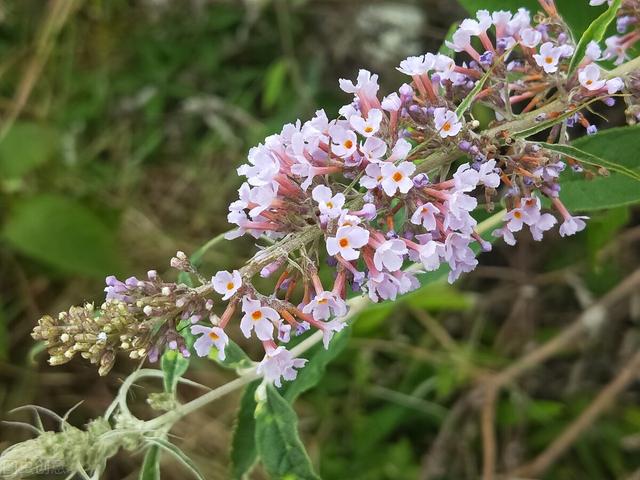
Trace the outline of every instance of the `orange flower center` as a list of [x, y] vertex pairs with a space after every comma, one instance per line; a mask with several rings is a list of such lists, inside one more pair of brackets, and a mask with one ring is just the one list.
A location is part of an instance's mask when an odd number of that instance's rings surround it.
[[448, 132], [451, 128], [451, 124], [448, 122], [447, 122], [443, 125], [442, 129], [446, 132]]
[[348, 139], [343, 142], [343, 146], [347, 149], [351, 149], [353, 146], [353, 142], [349, 139]]
[[398, 182], [402, 180], [403, 178], [403, 174], [399, 172], [395, 172], [392, 177], [392, 179], [396, 182]]
[[259, 310], [255, 310], [251, 315], [253, 320], [256, 321], [260, 320], [262, 317], [262, 312]]
[[518, 219], [520, 219], [522, 216], [521, 212], [517, 211], [515, 212], [514, 213], [514, 217]]
[[324, 298], [321, 299], [317, 301], [318, 304], [326, 304], [328, 301], [328, 299]]
[[369, 126], [365, 127], [364, 131], [367, 133], [369, 133], [373, 132], [373, 127]]
[[226, 286], [227, 290], [233, 290], [234, 286], [234, 283], [232, 282], [228, 282]]
[[333, 208], [334, 206], [332, 202], [330, 201], [326, 203], [326, 206], [329, 208]]
[[209, 336], [211, 340], [215, 341], [219, 340], [220, 337], [215, 332], [211, 331], [208, 335]]
[[590, 85], [594, 82], [593, 81], [589, 79], [589, 81], [588, 79], [585, 83], [588, 85]]
[[553, 62], [553, 57], [548, 56], [546, 57], [545, 58], [545, 62], [548, 64], [552, 64]]
[[339, 241], [339, 243], [340, 247], [345, 248], [349, 246], [349, 240], [346, 238], [341, 238]]

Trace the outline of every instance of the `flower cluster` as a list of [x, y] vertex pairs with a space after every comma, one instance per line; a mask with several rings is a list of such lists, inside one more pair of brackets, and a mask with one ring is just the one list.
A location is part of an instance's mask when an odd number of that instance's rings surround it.
[[[464, 20], [447, 43], [453, 55], [427, 53], [402, 60], [397, 69], [409, 78], [397, 90], [381, 96], [377, 75], [361, 69], [355, 81], [340, 79], [340, 89], [353, 96], [334, 119], [319, 109], [311, 120], [289, 124], [249, 151], [248, 162], [237, 170], [245, 180], [239, 190], [239, 198], [229, 206], [228, 221], [236, 226], [227, 236], [228, 240], [244, 235], [274, 240], [276, 256], [259, 252], [249, 265], [231, 272], [222, 271], [196, 289], [150, 280], [108, 281], [107, 300], [125, 303], [133, 313], [161, 320], [164, 329], [153, 347], [154, 358], [164, 344], [187, 353], [184, 342], [174, 337], [179, 320], [190, 322], [197, 355], [208, 356], [213, 347], [224, 361], [230, 320], [239, 315], [239, 329], [246, 338], [257, 337], [266, 353], [257, 370], [279, 387], [282, 378], [290, 381], [304, 364], [285, 347], [291, 338], [312, 329], [322, 331], [325, 348], [334, 334], [345, 327], [348, 290], [364, 293], [373, 301], [391, 300], [420, 286], [415, 271], [434, 271], [446, 264], [451, 282], [478, 265], [474, 245], [487, 252], [492, 246], [477, 233], [476, 210], [491, 210], [501, 200], [507, 207], [503, 225], [492, 233], [514, 246], [518, 233], [526, 227], [536, 241], [559, 222], [557, 216], [542, 210], [545, 198], [560, 216], [559, 235], [571, 235], [585, 228], [585, 217], [572, 216], [560, 200], [560, 174], [566, 166], [559, 156], [505, 127], [525, 114], [549, 131], [547, 142], [566, 142], [566, 129], [580, 124], [590, 135], [596, 131], [580, 110], [592, 101], [614, 104], [614, 95], [626, 88], [624, 79], [610, 75], [597, 62], [610, 59], [624, 59], [626, 50], [639, 38], [637, 34], [607, 40], [605, 49], [593, 41], [576, 69], [568, 69], [577, 46], [551, 0], [540, 1], [544, 11], [533, 19], [530, 11], [479, 11], [475, 18]], [[470, 110], [471, 102], [482, 102], [494, 111], [497, 119], [492, 129], [481, 133]], [[279, 273], [272, 295], [263, 295], [252, 286], [252, 277], [259, 272], [264, 278]], [[211, 313], [213, 303], [207, 296], [213, 289], [227, 305], [219, 317]], [[335, 272], [330, 286], [318, 274], [323, 256]], [[193, 271], [183, 254], [172, 261], [173, 267]], [[559, 95], [553, 92], [566, 92], [566, 102], [551, 110]], [[418, 264], [419, 269], [405, 270], [407, 264]], [[585, 169], [572, 159], [574, 170]]]

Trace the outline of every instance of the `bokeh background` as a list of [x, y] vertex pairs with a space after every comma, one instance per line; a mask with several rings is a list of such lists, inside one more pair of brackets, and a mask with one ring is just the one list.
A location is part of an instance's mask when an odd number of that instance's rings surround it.
[[[34, 403], [62, 413], [82, 401], [69, 418], [78, 426], [102, 413], [135, 363], [121, 357], [109, 377], [100, 378], [93, 367], [80, 360], [53, 369], [29, 334], [38, 318], [86, 301], [101, 302], [105, 274], [140, 275], [152, 267], [172, 278], [167, 261], [178, 250], [190, 252], [227, 229], [226, 209], [240, 183], [235, 171], [249, 148], [287, 122], [309, 117], [321, 106], [332, 116], [348, 98], [337, 89], [338, 77], [352, 78], [361, 66], [380, 74], [383, 92], [407, 80], [393, 68], [405, 56], [438, 49], [451, 24], [466, 14], [453, 0], [393, 1], [341, 0], [0, 0], [0, 418], [27, 421], [25, 414], [8, 415], [11, 408]], [[327, 371], [320, 385], [296, 402], [302, 435], [321, 477], [334, 480], [469, 479], [479, 478], [481, 461], [480, 412], [471, 393], [489, 371], [499, 371], [559, 333], [639, 266], [640, 221], [637, 208], [625, 207], [594, 214], [587, 230], [574, 238], [560, 240], [555, 233], [539, 244], [524, 236], [516, 248], [497, 247], [481, 258], [481, 266], [452, 287], [439, 284], [404, 302], [367, 311], [354, 326], [354, 338]], [[604, 327], [579, 338], [559, 354], [506, 386], [497, 399], [496, 424], [498, 469], [509, 470], [542, 451], [591, 403], [640, 344], [640, 293], [632, 289], [604, 310]], [[639, 478], [640, 456], [640, 385], [633, 383], [542, 477], [561, 480]], [[228, 478], [230, 432], [239, 396], [231, 396], [186, 419], [175, 429], [175, 440], [212, 480]], [[227, 242], [206, 254], [203, 272], [239, 267], [252, 251], [250, 240]], [[136, 479], [142, 456], [126, 452], [112, 460], [106, 479]], [[189, 377], [212, 387], [233, 378], [210, 362], [194, 362]], [[30, 436], [29, 432], [0, 424], [0, 449]], [[163, 462], [163, 479], [186, 478], [178, 464]], [[587, 1], [570, 1], [576, 19], [584, 18]], [[151, 384], [139, 386], [138, 410], [145, 415], [143, 388], [158, 389]], [[236, 334], [235, 339], [251, 353], [259, 353]], [[265, 478], [258, 467], [251, 478]]]

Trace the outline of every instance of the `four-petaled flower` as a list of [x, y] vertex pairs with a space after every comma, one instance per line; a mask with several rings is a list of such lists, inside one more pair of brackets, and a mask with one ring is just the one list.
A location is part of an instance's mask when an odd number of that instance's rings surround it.
[[402, 162], [398, 165], [388, 162], [381, 163], [381, 168], [380, 175], [383, 177], [380, 183], [385, 193], [389, 196], [394, 196], [398, 190], [399, 192], [405, 194], [413, 187], [413, 181], [411, 180], [411, 176], [414, 172], [416, 168], [415, 164], [408, 162]]
[[227, 300], [233, 296], [242, 285], [242, 279], [239, 271], [235, 269], [232, 273], [225, 271], [219, 271], [212, 279], [212, 285], [215, 291], [223, 296], [222, 300]]
[[462, 124], [458, 119], [456, 113], [443, 107], [434, 108], [434, 121], [435, 127], [439, 134], [443, 138], [456, 136], [462, 128]]
[[223, 329], [217, 326], [210, 327], [202, 325], [193, 325], [190, 330], [193, 335], [201, 335], [194, 343], [194, 348], [198, 356], [203, 357], [207, 356], [211, 350], [212, 346], [216, 348], [218, 352], [218, 356], [219, 360], [224, 361], [226, 357], [225, 353], [225, 349], [229, 342], [228, 336], [226, 334]]
[[346, 260], [350, 261], [359, 258], [360, 253], [358, 249], [367, 244], [369, 240], [369, 231], [361, 227], [355, 226], [345, 226], [338, 228], [335, 237], [328, 237], [326, 241], [327, 251], [332, 256], [339, 254]]
[[337, 218], [341, 215], [343, 206], [345, 202], [345, 198], [344, 194], [340, 193], [333, 195], [331, 189], [323, 185], [317, 185], [312, 192], [312, 198], [317, 202], [321, 214], [326, 216], [328, 218]]
[[255, 300], [245, 296], [242, 301], [242, 310], [244, 314], [240, 323], [240, 328], [246, 338], [249, 338], [253, 329], [259, 339], [264, 341], [273, 339], [274, 322], [281, 320], [279, 314], [272, 307], [264, 307], [259, 300]]

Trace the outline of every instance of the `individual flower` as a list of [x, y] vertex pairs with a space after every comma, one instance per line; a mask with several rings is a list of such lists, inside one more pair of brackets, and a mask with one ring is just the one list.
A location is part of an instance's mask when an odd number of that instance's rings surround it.
[[567, 216], [562, 224], [559, 229], [559, 232], [562, 237], [574, 235], [576, 233], [582, 231], [587, 224], [583, 221], [590, 218], [587, 216]]
[[428, 202], [424, 204], [419, 206], [418, 206], [412, 215], [410, 219], [411, 223], [417, 225], [421, 225], [428, 231], [432, 231], [436, 229], [437, 224], [436, 220], [435, 215], [439, 213], [439, 209], [432, 204], [432, 203]]
[[400, 137], [394, 146], [390, 155], [387, 159], [388, 162], [396, 162], [400, 160], [404, 160], [412, 149], [412, 145], [406, 140]]
[[596, 91], [601, 89], [605, 86], [606, 82], [604, 79], [600, 79], [600, 67], [594, 63], [590, 63], [590, 64], [586, 66], [579, 72], [578, 77], [580, 84], [585, 88], [590, 91]]
[[374, 254], [374, 265], [380, 272], [384, 269], [390, 272], [395, 272], [401, 268], [404, 260], [404, 255], [406, 255], [408, 251], [405, 243], [399, 239], [392, 239], [384, 242], [377, 247]]
[[194, 347], [196, 354], [200, 357], [208, 356], [212, 347], [215, 347], [218, 352], [218, 357], [220, 361], [224, 361], [226, 357], [225, 353], [225, 349], [229, 342], [228, 337], [222, 328], [216, 326], [212, 327], [209, 327], [201, 325], [194, 325], [189, 329], [193, 335], [200, 335], [194, 343]]
[[382, 180], [380, 184], [385, 192], [389, 196], [394, 196], [398, 190], [405, 195], [414, 186], [411, 177], [416, 168], [415, 164], [408, 162], [403, 162], [397, 165], [389, 162], [385, 162], [381, 164], [381, 172]]
[[374, 108], [368, 111], [366, 118], [358, 114], [350, 116], [349, 120], [351, 127], [357, 132], [366, 137], [370, 137], [379, 131], [383, 115], [382, 111]]
[[497, 188], [500, 184], [500, 177], [496, 170], [496, 162], [493, 158], [481, 164], [478, 171], [478, 182], [486, 187], [491, 188]]
[[478, 171], [472, 168], [469, 163], [461, 164], [453, 175], [455, 189], [460, 192], [468, 192], [475, 189], [480, 179], [480, 175]]
[[533, 57], [537, 64], [547, 73], [555, 73], [558, 69], [558, 64], [562, 51], [558, 48], [553, 46], [552, 42], [545, 42], [540, 47], [539, 54], [534, 54]]
[[462, 123], [458, 119], [456, 113], [443, 107], [434, 108], [434, 121], [435, 127], [441, 137], [443, 138], [456, 136], [462, 127]]
[[381, 171], [381, 164], [372, 163], [366, 166], [365, 175], [363, 175], [359, 182], [362, 186], [370, 190], [371, 190], [379, 186], [383, 178]]
[[381, 103], [382, 109], [388, 112], [397, 112], [402, 106], [402, 101], [400, 97], [394, 92], [384, 97]]
[[616, 77], [606, 81], [607, 94], [612, 95], [620, 91], [624, 88], [624, 82], [620, 77]]
[[352, 155], [355, 151], [357, 147], [357, 139], [356, 135], [353, 131], [345, 129], [336, 125], [334, 125], [330, 130], [332, 145], [332, 152], [336, 155], [343, 158]]
[[538, 30], [530, 28], [526, 28], [521, 31], [520, 34], [521, 39], [520, 42], [523, 46], [530, 48], [535, 48], [539, 44], [542, 39], [542, 34]]
[[263, 307], [259, 300], [255, 300], [245, 296], [242, 301], [242, 310], [244, 314], [240, 323], [240, 328], [246, 338], [249, 338], [253, 329], [259, 339], [264, 341], [273, 339], [274, 324], [271, 322], [276, 322], [280, 320], [280, 316], [273, 308], [267, 307]]
[[600, 60], [602, 55], [602, 51], [598, 43], [592, 40], [587, 45], [585, 53], [585, 57], [592, 61]]
[[445, 249], [443, 244], [432, 239], [421, 245], [418, 251], [419, 259], [426, 271], [436, 271], [440, 266], [442, 257], [444, 257]]
[[427, 55], [411, 56], [400, 62], [400, 65], [396, 69], [402, 73], [410, 76], [426, 74], [433, 67], [434, 61], [433, 54], [428, 53]]
[[510, 210], [505, 214], [504, 219], [507, 229], [512, 232], [517, 232], [521, 230], [524, 224], [524, 214], [520, 208], [515, 208]]
[[239, 271], [235, 269], [232, 273], [225, 271], [218, 271], [212, 279], [212, 285], [215, 291], [223, 296], [222, 300], [227, 300], [235, 294], [242, 285], [242, 279]]
[[324, 291], [316, 294], [316, 295], [303, 309], [303, 313], [311, 313], [315, 320], [328, 320], [332, 315], [336, 317], [343, 317], [347, 312], [347, 308], [346, 304], [342, 298], [330, 291]]
[[550, 230], [557, 222], [556, 218], [552, 215], [548, 213], [544, 213], [539, 216], [536, 221], [529, 224], [530, 229], [532, 236], [535, 241], [541, 241], [543, 236], [543, 232]]
[[281, 345], [276, 348], [268, 348], [263, 359], [259, 364], [256, 371], [268, 381], [275, 384], [276, 387], [281, 387], [281, 378], [288, 381], [294, 380], [297, 375], [296, 369], [303, 368], [307, 361], [306, 359], [294, 358], [290, 351]]
[[387, 144], [381, 139], [377, 137], [372, 136], [367, 138], [364, 143], [360, 145], [360, 151], [366, 160], [371, 163], [377, 163], [382, 161], [382, 157], [386, 153], [387, 149]]
[[312, 192], [312, 198], [317, 202], [321, 214], [329, 218], [338, 218], [342, 212], [342, 208], [345, 202], [345, 198], [344, 194], [340, 193], [333, 195], [331, 189], [323, 185], [317, 185]]
[[323, 345], [325, 349], [328, 349], [330, 342], [334, 335], [336, 333], [344, 329], [348, 325], [345, 321], [341, 319], [334, 319], [334, 320], [321, 324], [319, 328], [320, 328], [323, 333]]
[[361, 227], [355, 226], [338, 228], [335, 237], [327, 237], [326, 244], [328, 254], [332, 256], [339, 254], [347, 261], [355, 260], [359, 257], [360, 253], [358, 249], [367, 244], [369, 239], [369, 231]]

